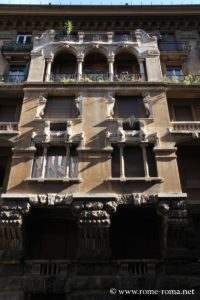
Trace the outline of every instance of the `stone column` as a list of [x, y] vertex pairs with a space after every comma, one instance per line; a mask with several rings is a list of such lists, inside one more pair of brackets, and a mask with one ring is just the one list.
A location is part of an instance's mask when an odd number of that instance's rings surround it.
[[110, 55], [108, 58], [109, 68], [109, 80], [112, 81], [113, 81], [114, 77], [114, 68], [113, 63], [114, 65], [114, 55]]
[[138, 61], [140, 70], [141, 78], [144, 82], [145, 80], [145, 73], [144, 64], [145, 60], [143, 58], [139, 58]]
[[46, 67], [45, 78], [45, 82], [48, 82], [49, 81], [51, 77], [51, 73], [52, 61], [53, 61], [52, 57], [48, 58], [46, 60]]
[[78, 79], [77, 77], [78, 81], [80, 81], [82, 80], [82, 66], [84, 59], [83, 55], [79, 55], [77, 59], [78, 65]]
[[125, 178], [125, 171], [124, 156], [123, 154], [124, 150], [123, 152], [124, 146], [124, 144], [120, 144], [119, 146], [120, 156], [120, 178]]
[[143, 143], [142, 142], [140, 146], [142, 149], [143, 159], [144, 171], [145, 177], [150, 177], [149, 174], [149, 169], [146, 150], [147, 145]]
[[42, 167], [41, 178], [44, 178], [45, 176], [46, 167], [47, 163], [47, 154], [48, 146], [49, 145], [45, 144], [43, 146], [43, 154]]
[[68, 145], [66, 145], [66, 166], [65, 177], [68, 178], [69, 178], [70, 168], [70, 146]]

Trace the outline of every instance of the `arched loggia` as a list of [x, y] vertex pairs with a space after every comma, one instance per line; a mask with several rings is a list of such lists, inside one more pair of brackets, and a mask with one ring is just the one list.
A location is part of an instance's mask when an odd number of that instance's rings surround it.
[[106, 57], [101, 53], [96, 51], [91, 51], [93, 52], [88, 53], [85, 57], [83, 65], [83, 78], [84, 80], [88, 79], [88, 81], [102, 81], [107, 79], [108, 77], [108, 62]]
[[51, 75], [51, 80], [56, 81], [60, 81], [70, 79], [76, 79], [77, 73], [77, 60], [74, 54], [73, 54], [69, 52], [60, 52], [60, 53], [56, 55], [54, 59], [52, 64]]

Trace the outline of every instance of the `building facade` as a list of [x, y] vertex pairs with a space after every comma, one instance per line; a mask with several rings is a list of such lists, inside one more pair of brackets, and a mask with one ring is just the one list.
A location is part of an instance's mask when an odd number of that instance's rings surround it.
[[[178, 299], [199, 299], [200, 271], [200, 122], [200, 6], [194, 6], [73, 6], [14, 6], [0, 5], [0, 12], [0, 192], [1, 221], [0, 242], [0, 300], [53, 300], [144, 299], [171, 299], [170, 290], [183, 292]], [[130, 296], [120, 294], [120, 289], [143, 290], [144, 295]], [[73, 29], [70, 33], [65, 32], [62, 26], [67, 19], [72, 21]], [[160, 293], [146, 295], [150, 289]]]

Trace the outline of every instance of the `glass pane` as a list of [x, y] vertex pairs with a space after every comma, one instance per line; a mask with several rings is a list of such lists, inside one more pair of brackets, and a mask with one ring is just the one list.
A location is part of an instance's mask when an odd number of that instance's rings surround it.
[[78, 176], [78, 156], [71, 156], [70, 159], [70, 164], [69, 177], [72, 178], [77, 178]]
[[43, 156], [35, 156], [33, 164], [32, 174], [32, 178], [37, 178], [41, 177], [42, 173], [42, 164]]
[[142, 149], [139, 147], [125, 147], [124, 150], [124, 154], [125, 172], [125, 176], [128, 177], [144, 177], [144, 169], [143, 162]]
[[175, 117], [176, 121], [193, 121], [193, 119], [191, 107], [190, 105], [175, 105], [174, 108]]
[[61, 155], [49, 155], [47, 158], [46, 172], [45, 177], [50, 178], [58, 178], [63, 177], [65, 176], [66, 168], [66, 157]]

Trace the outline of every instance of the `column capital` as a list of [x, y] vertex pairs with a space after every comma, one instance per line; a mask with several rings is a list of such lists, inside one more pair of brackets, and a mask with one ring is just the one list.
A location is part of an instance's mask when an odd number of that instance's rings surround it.
[[77, 62], [83, 62], [84, 60], [84, 55], [83, 54], [79, 54], [77, 57]]

